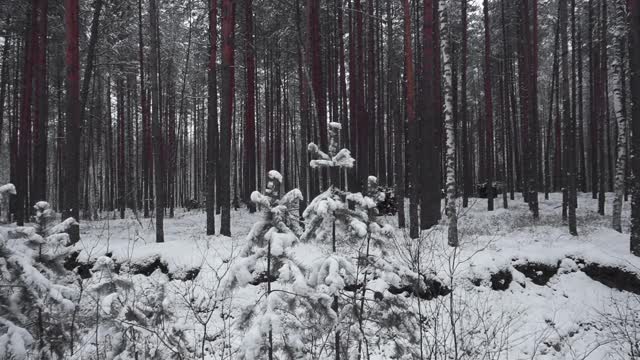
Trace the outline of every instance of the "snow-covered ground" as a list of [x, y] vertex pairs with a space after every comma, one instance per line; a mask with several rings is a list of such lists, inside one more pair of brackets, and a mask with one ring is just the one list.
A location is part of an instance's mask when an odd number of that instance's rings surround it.
[[[521, 198], [509, 202], [509, 209], [502, 209], [502, 198], [496, 198], [496, 211], [486, 212], [486, 199], [470, 199], [470, 208], [460, 210], [461, 248], [453, 249], [446, 246], [446, 225], [440, 225], [423, 233], [420, 241], [409, 240], [405, 231], [397, 230], [395, 239], [384, 245], [386, 260], [429, 275], [454, 292], [428, 300], [419, 300], [407, 293], [399, 294], [414, 310], [419, 307], [424, 324], [423, 339], [425, 358], [455, 358], [454, 351], [458, 348], [458, 358], [515, 359], [630, 359], [628, 341], [638, 340], [640, 297], [632, 292], [616, 290], [612, 284], [624, 285], [625, 278], [616, 279], [617, 274], [593, 275], [602, 267], [618, 269], [623, 273], [640, 278], [640, 259], [629, 254], [628, 220], [630, 202], [624, 203], [623, 214], [624, 234], [610, 230], [611, 217], [597, 215], [597, 202], [588, 194], [579, 194], [578, 223], [579, 236], [571, 237], [561, 217], [561, 194], [551, 194], [550, 200], [540, 200], [540, 218], [535, 224]], [[170, 298], [181, 329], [191, 334], [188, 341], [196, 349], [203, 343], [203, 324], [193, 320], [193, 297], [189, 300], [185, 294], [212, 301], [217, 285], [237, 259], [252, 225], [261, 219], [261, 213], [251, 214], [242, 209], [231, 213], [232, 237], [205, 235], [205, 215], [202, 211], [177, 212], [174, 219], [165, 219], [165, 243], [155, 243], [152, 219], [135, 218], [131, 213], [127, 219], [81, 222], [81, 242], [76, 245], [80, 261], [93, 260], [109, 252], [119, 262], [140, 262], [157, 255], [167, 264], [171, 274], [199, 267], [200, 273], [195, 280], [172, 280], [157, 274], [154, 281], [166, 282], [174, 293]], [[213, 339], [207, 347], [205, 358], [223, 358], [226, 350], [232, 359], [242, 346], [244, 334], [235, 329], [233, 317], [220, 321], [214, 317], [208, 332], [225, 331], [227, 340], [216, 350]], [[240, 308], [256, 300], [264, 284], [238, 290], [226, 304]], [[326, 251], [312, 244], [299, 244], [294, 253], [304, 264], [322, 257]], [[394, 353], [389, 344], [378, 344], [370, 349], [373, 358], [381, 359], [392, 358]], [[511, 273], [504, 290], [492, 290], [492, 277], [502, 271]], [[392, 296], [387, 284], [375, 289], [385, 297]], [[612, 194], [607, 194], [607, 214], [611, 211]], [[396, 225], [396, 217], [385, 217], [384, 221]], [[553, 269], [546, 282], [544, 269]], [[143, 281], [144, 276], [134, 275], [134, 281]], [[456, 329], [452, 333], [452, 312]]]

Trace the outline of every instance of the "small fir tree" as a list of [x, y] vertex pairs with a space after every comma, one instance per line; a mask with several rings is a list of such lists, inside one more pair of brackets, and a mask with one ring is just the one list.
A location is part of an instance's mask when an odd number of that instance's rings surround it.
[[302, 230], [296, 217], [298, 201], [302, 199], [301, 193], [297, 188], [280, 197], [280, 187], [283, 177], [275, 170], [268, 172], [268, 180], [264, 194], [254, 191], [251, 195], [251, 199], [264, 213], [263, 219], [254, 225], [247, 237], [248, 243], [242, 253], [242, 257], [232, 268], [228, 289], [252, 285], [263, 287], [263, 294], [256, 303], [242, 309], [238, 329], [245, 331], [242, 349], [242, 358], [247, 359], [268, 358], [295, 359], [307, 357], [310, 351], [307, 347], [310, 342], [305, 340], [305, 334], [309, 333], [318, 334], [322, 328], [330, 327], [335, 320], [335, 315], [331, 309], [331, 298], [315, 290], [307, 281], [308, 269], [295, 258], [293, 249], [298, 243]]
[[[304, 242], [312, 242], [321, 247], [331, 244], [332, 253], [317, 262], [310, 273], [310, 285], [315, 287], [318, 291], [333, 297], [332, 307], [340, 322], [335, 328], [334, 349], [338, 358], [343, 354], [349, 357], [370, 353], [367, 338], [374, 336], [365, 323], [368, 318], [376, 317], [378, 321], [400, 326], [402, 322], [394, 321], [399, 311], [406, 311], [408, 304], [394, 297], [384, 297], [385, 290], [418, 277], [413, 272], [390, 263], [386, 259], [385, 244], [389, 243], [394, 235], [394, 230], [390, 225], [382, 223], [378, 217], [377, 204], [385, 199], [385, 194], [378, 185], [378, 179], [369, 175], [364, 193], [353, 193], [339, 189], [335, 181], [328, 189], [313, 199], [303, 214], [306, 221], [306, 229], [300, 239]], [[308, 149], [314, 157], [309, 166], [315, 168], [330, 168], [334, 174], [339, 170], [352, 168], [355, 162], [347, 149], [337, 150], [340, 125], [331, 122], [329, 154], [324, 153], [313, 143], [309, 144]], [[357, 347], [351, 348], [344, 339], [356, 339]], [[355, 252], [355, 262], [348, 254]]]
[[[70, 329], [69, 319], [75, 306], [73, 301], [76, 291], [73, 286], [76, 275], [64, 268], [64, 260], [71, 250], [67, 246], [69, 238], [65, 231], [76, 222], [71, 217], [59, 224], [54, 224], [55, 215], [48, 202], [40, 201], [35, 206], [35, 225], [31, 227], [18, 227], [8, 233], [8, 240], [0, 233], [0, 315], [0, 358], [13, 359], [24, 359], [30, 357], [41, 359], [64, 359], [65, 349], [69, 339]], [[12, 186], [2, 188], [2, 192], [12, 192]]]
[[95, 340], [87, 339], [97, 347], [93, 349], [86, 349], [84, 356], [91, 356], [91, 352], [102, 355], [109, 359], [133, 359], [142, 358], [165, 359], [180, 359], [187, 358], [189, 353], [185, 331], [176, 318], [166, 291], [168, 280], [158, 269], [148, 277], [136, 275], [139, 279], [130, 279], [117, 273], [113, 259], [106, 256], [98, 258], [92, 269], [94, 282], [88, 289], [93, 296], [92, 300], [94, 307], [93, 316], [95, 329], [86, 336], [95, 336]]

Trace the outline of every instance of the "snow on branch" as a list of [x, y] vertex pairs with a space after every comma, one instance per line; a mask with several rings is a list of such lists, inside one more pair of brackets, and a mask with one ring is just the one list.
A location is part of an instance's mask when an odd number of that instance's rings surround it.
[[0, 195], [9, 194], [15, 195], [17, 194], [15, 186], [11, 183], [10, 183], [0, 186]]

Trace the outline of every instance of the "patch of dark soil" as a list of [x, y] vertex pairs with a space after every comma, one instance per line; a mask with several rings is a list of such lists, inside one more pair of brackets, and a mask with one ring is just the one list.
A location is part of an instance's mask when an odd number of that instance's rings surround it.
[[528, 263], [513, 265], [515, 269], [522, 273], [527, 277], [532, 280], [532, 282], [538, 285], [543, 286], [547, 284], [551, 277], [557, 274], [559, 265], [550, 265], [541, 263], [533, 262], [526, 262]]
[[[132, 274], [139, 274], [149, 276], [158, 269], [163, 273], [167, 275], [170, 280], [180, 280], [184, 281], [193, 280], [199, 275], [200, 269], [196, 267], [187, 269], [180, 269], [172, 274], [169, 270], [167, 263], [161, 259], [159, 254], [136, 262], [120, 262], [114, 259], [114, 272], [118, 275], [121, 271]], [[95, 260], [83, 261], [78, 261], [79, 251], [74, 251], [67, 256], [64, 265], [65, 269], [76, 272], [82, 279], [86, 279], [91, 278], [93, 274], [91, 270], [95, 264]], [[111, 258], [111, 252], [104, 255]]]
[[513, 275], [509, 269], [502, 269], [495, 273], [491, 275], [490, 282], [491, 280], [491, 286], [493, 290], [502, 291], [507, 290], [513, 280]]
[[254, 274], [254, 277], [250, 284], [255, 286], [264, 283], [271, 281], [271, 282], [275, 282], [278, 278], [276, 275], [270, 274], [270, 275], [265, 271], [266, 272], [261, 272], [257, 274]]
[[448, 295], [452, 291], [445, 285], [441, 284], [438, 280], [430, 278], [423, 277], [423, 282], [422, 286], [415, 286], [418, 284], [407, 284], [400, 287], [391, 286], [388, 290], [391, 293], [395, 295], [406, 293], [407, 297], [412, 294], [426, 300], [431, 300], [439, 296], [444, 296]]
[[354, 292], [362, 288], [362, 283], [353, 283], [351, 284], [345, 284], [344, 290], [347, 291]]
[[127, 262], [123, 263], [121, 270], [126, 273], [139, 274], [149, 276], [154, 272], [159, 269], [163, 273], [169, 275], [168, 264], [162, 260], [159, 255], [156, 255], [151, 257], [145, 258], [138, 262]]
[[592, 279], [601, 283], [609, 287], [634, 293], [635, 294], [640, 294], [640, 279], [637, 274], [631, 272], [621, 268], [602, 265], [594, 263], [588, 263], [580, 269]]
[[80, 253], [79, 251], [75, 251], [70, 253], [65, 260], [64, 264], [64, 268], [67, 270], [76, 272], [82, 279], [86, 279], [92, 277], [91, 270], [93, 266], [93, 263], [85, 263], [78, 261], [78, 257]]

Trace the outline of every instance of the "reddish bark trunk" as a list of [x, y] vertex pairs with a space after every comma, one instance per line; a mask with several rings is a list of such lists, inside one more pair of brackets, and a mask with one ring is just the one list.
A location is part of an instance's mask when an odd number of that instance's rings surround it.
[[221, 223], [220, 234], [227, 236], [231, 236], [230, 222], [230, 174], [231, 140], [232, 135], [231, 128], [233, 114], [234, 74], [233, 66], [234, 58], [234, 10], [233, 1], [229, 0], [223, 0], [222, 5], [222, 81], [221, 126], [220, 149], [220, 160], [221, 182], [219, 185], [220, 190], [221, 218]]
[[245, 52], [246, 74], [246, 101], [245, 118], [244, 141], [244, 167], [245, 171], [244, 180], [245, 187], [243, 199], [249, 208], [250, 212], [255, 212], [255, 206], [250, 199], [250, 195], [252, 191], [256, 190], [255, 178], [256, 174], [255, 167], [255, 60], [253, 36], [253, 19], [252, 0], [245, 0], [245, 37], [246, 41]]
[[31, 202], [46, 200], [47, 178], [47, 137], [48, 115], [47, 67], [47, 20], [48, 0], [39, 0], [39, 4], [35, 10], [37, 25], [36, 43], [34, 45], [34, 84], [35, 90], [33, 126], [33, 144], [34, 148], [31, 187]]
[[[73, 217], [79, 221], [79, 201], [78, 196], [79, 188], [80, 148], [79, 144], [80, 134], [80, 75], [79, 52], [79, 9], [78, 0], [65, 0], [65, 16], [67, 47], [66, 52], [67, 86], [67, 121], [66, 130], [65, 183], [66, 187], [63, 213], [63, 217]], [[79, 240], [79, 226], [74, 224], [69, 231], [72, 244]]]
[[414, 160], [412, 171], [421, 173], [421, 181], [414, 175], [414, 186], [420, 186], [420, 229], [426, 229], [438, 223], [440, 216], [440, 201], [441, 195], [440, 180], [441, 166], [440, 149], [441, 137], [440, 104], [441, 104], [439, 83], [440, 75], [436, 34], [437, 21], [435, 15], [436, 3], [432, 0], [424, 0], [422, 32], [422, 81], [421, 122], [418, 130], [421, 134], [420, 145], [416, 140]]
[[483, 0], [484, 27], [484, 87], [485, 107], [486, 129], [486, 157], [488, 191], [487, 195], [488, 205], [488, 211], [493, 211], [494, 207], [493, 194], [493, 111], [491, 75], [491, 49], [490, 26], [489, 15], [488, 0]]

